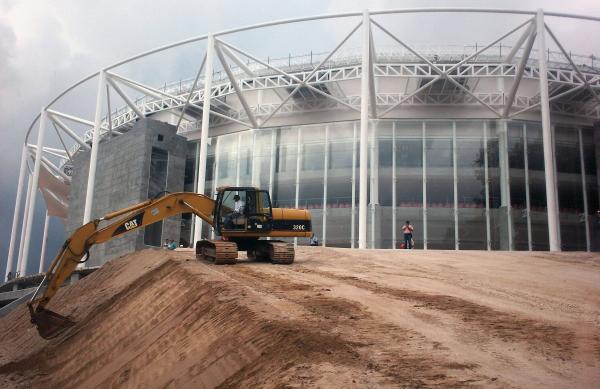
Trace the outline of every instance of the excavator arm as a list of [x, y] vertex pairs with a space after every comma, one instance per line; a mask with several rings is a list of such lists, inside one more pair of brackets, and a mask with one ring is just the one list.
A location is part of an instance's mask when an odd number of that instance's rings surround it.
[[[36, 325], [41, 336], [47, 339], [54, 337], [75, 323], [70, 319], [46, 309], [46, 306], [64, 282], [73, 272], [79, 263], [86, 261], [89, 256], [89, 248], [95, 244], [105, 242], [126, 233], [162, 220], [169, 217], [183, 213], [193, 213], [208, 223], [213, 224], [213, 210], [215, 206], [215, 201], [208, 197], [200, 194], [183, 192], [169, 194], [159, 199], [149, 200], [121, 210], [108, 214], [101, 218], [92, 221], [78, 228], [65, 242], [60, 251], [51, 264], [42, 282], [28, 303], [32, 322]], [[121, 217], [117, 220], [100, 228], [100, 223]], [[42, 291], [44, 284], [46, 288]]]

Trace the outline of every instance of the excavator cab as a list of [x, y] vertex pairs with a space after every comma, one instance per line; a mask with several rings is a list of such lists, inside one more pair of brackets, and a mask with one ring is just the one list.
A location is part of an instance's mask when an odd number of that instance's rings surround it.
[[229, 232], [244, 232], [269, 233], [272, 229], [273, 220], [272, 213], [272, 208], [268, 191], [250, 187], [227, 187], [223, 188], [219, 188], [216, 201], [216, 206], [214, 211], [215, 229], [220, 236]]

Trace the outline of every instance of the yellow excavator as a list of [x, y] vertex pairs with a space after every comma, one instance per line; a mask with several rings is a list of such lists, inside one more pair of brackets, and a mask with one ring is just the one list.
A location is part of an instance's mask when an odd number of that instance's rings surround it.
[[[106, 215], [81, 226], [66, 240], [60, 251], [51, 264], [43, 280], [28, 303], [32, 321], [37, 327], [40, 336], [48, 340], [76, 323], [69, 318], [44, 308], [79, 264], [89, 259], [89, 250], [91, 246], [108, 241], [123, 234], [182, 213], [193, 213], [213, 227], [220, 240], [201, 240], [196, 243], [196, 258], [209, 260], [217, 264], [234, 264], [237, 260], [238, 251], [246, 251], [249, 259], [270, 261], [276, 264], [292, 264], [294, 259], [294, 247], [290, 243], [274, 240], [267, 240], [263, 238], [286, 237], [311, 237], [311, 219], [310, 212], [302, 209], [272, 208], [269, 192], [252, 187], [222, 187], [217, 189], [216, 200], [201, 194], [181, 192], [168, 194], [160, 198], [146, 201]], [[100, 227], [101, 222], [113, 219], [122, 216], [116, 221], [104, 226]]]

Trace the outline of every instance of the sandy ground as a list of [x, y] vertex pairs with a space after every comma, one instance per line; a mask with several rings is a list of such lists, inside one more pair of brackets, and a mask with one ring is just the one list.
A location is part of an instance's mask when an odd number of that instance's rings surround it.
[[243, 261], [233, 266], [219, 266], [194, 260], [193, 253], [147, 250], [111, 262], [78, 283], [63, 289], [49, 307], [75, 318], [77, 325], [51, 341], [42, 340], [30, 323], [25, 306], [0, 320], [0, 387], [121, 387], [168, 388], [193, 387], [413, 387], [434, 386], [533, 387], [600, 387], [600, 255], [585, 254], [509, 253], [325, 249], [304, 247], [299, 248], [296, 261], [291, 267]]

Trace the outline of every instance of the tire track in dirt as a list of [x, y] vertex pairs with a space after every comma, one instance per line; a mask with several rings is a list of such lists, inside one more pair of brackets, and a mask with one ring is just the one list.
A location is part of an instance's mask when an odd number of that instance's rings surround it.
[[[330, 297], [326, 295], [330, 289], [296, 281], [277, 272], [255, 270], [250, 266], [239, 266], [223, 269], [224, 273], [262, 293], [273, 295], [299, 305], [306, 311], [302, 321], [303, 326], [317, 330], [336, 334], [351, 347], [352, 364], [357, 368], [382, 374], [393, 386], [469, 386], [481, 384], [492, 385], [495, 381], [477, 373], [477, 365], [460, 363], [449, 360], [446, 351], [433, 342], [414, 332], [393, 324], [379, 321], [361, 304], [338, 297]], [[424, 353], [424, 349], [432, 352]]]
[[572, 330], [547, 323], [543, 323], [532, 319], [520, 317], [516, 314], [500, 311], [454, 296], [430, 294], [414, 290], [387, 287], [355, 276], [344, 276], [325, 271], [301, 267], [297, 267], [292, 270], [302, 273], [312, 273], [332, 279], [348, 283], [359, 288], [365, 289], [374, 293], [413, 303], [413, 308], [431, 310], [448, 314], [456, 317], [474, 330], [481, 332], [490, 337], [499, 339], [505, 342], [522, 342], [528, 344], [529, 348], [545, 356], [562, 360], [570, 360], [576, 348], [575, 334]]

